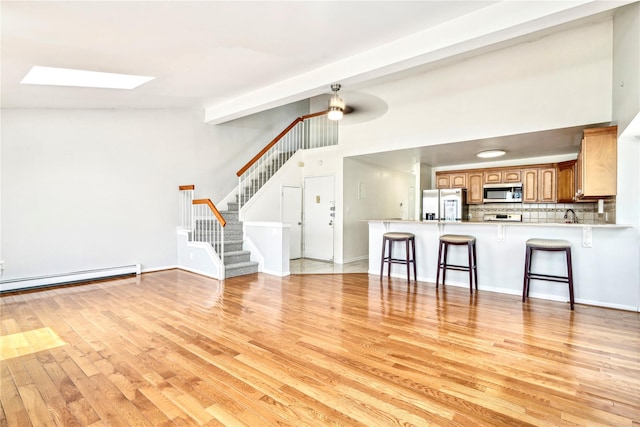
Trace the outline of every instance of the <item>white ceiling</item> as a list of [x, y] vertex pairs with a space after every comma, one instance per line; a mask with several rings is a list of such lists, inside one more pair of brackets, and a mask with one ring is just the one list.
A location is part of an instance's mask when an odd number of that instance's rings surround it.
[[[3, 108], [123, 108], [201, 108], [208, 122], [217, 123], [326, 93], [333, 82], [342, 82], [346, 94], [350, 90], [361, 91], [365, 100], [367, 82], [508, 43], [612, 10], [631, 1], [555, 1], [274, 1], [1, 1], [1, 103]], [[154, 80], [132, 91], [23, 85], [19, 82], [33, 65], [155, 76]]]

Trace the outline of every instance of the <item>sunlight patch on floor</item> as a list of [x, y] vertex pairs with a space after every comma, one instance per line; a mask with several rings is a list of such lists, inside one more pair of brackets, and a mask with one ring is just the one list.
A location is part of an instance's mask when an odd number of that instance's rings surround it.
[[5, 360], [38, 352], [61, 346], [66, 344], [55, 332], [48, 327], [38, 329], [9, 335], [0, 336], [0, 360]]

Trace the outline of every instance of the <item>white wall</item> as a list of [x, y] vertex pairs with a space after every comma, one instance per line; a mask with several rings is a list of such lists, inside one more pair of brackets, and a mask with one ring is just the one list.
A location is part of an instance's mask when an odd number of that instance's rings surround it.
[[6, 266], [3, 279], [19, 278], [138, 263], [145, 269], [176, 265], [176, 226], [178, 222], [178, 185], [193, 183], [203, 175], [194, 166], [197, 145], [209, 139], [210, 129], [190, 111], [129, 111], [3, 110], [2, 145], [2, 247]]
[[414, 175], [400, 172], [374, 165], [350, 158], [345, 158], [343, 172], [344, 176], [343, 193], [344, 200], [343, 217], [343, 239], [344, 262], [366, 258], [368, 254], [368, 223], [363, 220], [369, 219], [386, 219], [390, 218], [409, 219], [409, 192], [416, 184]]
[[436, 68], [414, 76], [367, 86], [363, 91], [372, 96], [384, 99], [388, 105], [388, 111], [378, 119], [349, 125], [348, 116], [341, 127], [341, 146], [345, 156], [516, 134], [611, 121], [612, 37], [612, 25], [610, 20], [593, 25], [572, 29], [531, 42], [480, 55], [463, 61]]
[[309, 101], [304, 101], [217, 126], [203, 124], [202, 112], [183, 110], [42, 110], [2, 109], [2, 116], [0, 218], [0, 245], [6, 266], [2, 279], [21, 278], [137, 263], [145, 270], [176, 266], [176, 226], [178, 222], [178, 185], [196, 184], [196, 198], [221, 199], [237, 185], [237, 171], [298, 116], [308, 113]]
[[280, 222], [281, 218], [282, 186], [291, 186], [302, 187], [302, 168], [298, 166], [298, 162], [302, 160], [302, 152], [298, 151], [270, 178], [269, 183], [260, 189], [241, 210], [240, 218], [242, 221], [267, 222]]
[[202, 171], [205, 178], [198, 182], [192, 182], [197, 185], [196, 190], [197, 197], [208, 198], [215, 202], [221, 200], [238, 185], [238, 178], [236, 172], [255, 156], [296, 118], [309, 113], [309, 101], [305, 100], [215, 126], [209, 125], [211, 136], [209, 140], [201, 141], [196, 147], [198, 154], [195, 160], [195, 168]]
[[614, 17], [613, 42], [613, 105], [613, 115], [616, 119], [621, 134], [640, 111], [640, 2], [632, 4], [616, 10]]

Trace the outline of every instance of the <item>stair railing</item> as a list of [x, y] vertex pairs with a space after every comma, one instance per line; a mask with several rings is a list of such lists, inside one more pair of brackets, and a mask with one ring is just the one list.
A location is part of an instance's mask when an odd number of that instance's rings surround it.
[[294, 154], [301, 149], [306, 149], [337, 145], [338, 141], [338, 122], [327, 119], [328, 110], [296, 118], [292, 123], [267, 145], [243, 167], [236, 173], [239, 178], [238, 195], [239, 208], [245, 205], [248, 201], [280, 168]]
[[194, 193], [195, 185], [183, 185], [179, 186], [180, 196], [180, 227], [184, 229], [193, 230], [192, 217], [192, 202], [194, 197]]
[[214, 250], [224, 263], [224, 229], [226, 222], [218, 210], [210, 199], [197, 199], [192, 201], [192, 223], [194, 227], [192, 230], [192, 241], [207, 242], [211, 244]]

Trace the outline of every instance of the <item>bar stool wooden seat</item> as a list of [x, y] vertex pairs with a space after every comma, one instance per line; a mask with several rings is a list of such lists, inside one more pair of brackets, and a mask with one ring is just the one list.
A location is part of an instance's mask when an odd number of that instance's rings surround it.
[[[466, 235], [445, 234], [441, 236], [439, 240], [438, 261], [438, 265], [436, 281], [436, 287], [438, 289], [440, 273], [442, 270], [442, 284], [445, 285], [446, 274], [446, 270], [469, 271], [469, 279], [470, 293], [473, 294], [473, 285], [475, 277], [475, 288], [478, 289], [477, 278], [476, 245], [476, 240], [474, 236]], [[468, 250], [468, 266], [460, 265], [448, 264], [447, 261], [449, 245], [466, 245]]]
[[[571, 255], [571, 246], [569, 241], [557, 239], [545, 239], [533, 238], [526, 241], [526, 248], [524, 274], [523, 293], [522, 301], [525, 302], [529, 294], [530, 284], [530, 279], [567, 283], [569, 288], [570, 308], [574, 310], [574, 294]], [[552, 251], [565, 252], [566, 256], [567, 276], [540, 274], [531, 272], [533, 250], [544, 251]]]
[[[385, 262], [388, 264], [388, 276], [390, 278], [391, 264], [402, 264], [407, 266], [407, 279], [410, 283], [410, 265], [413, 264], [414, 281], [417, 281], [417, 276], [415, 246], [415, 235], [411, 233], [397, 232], [388, 232], [383, 234], [382, 253], [380, 276], [382, 280]], [[393, 242], [405, 242], [405, 259], [393, 258]], [[386, 255], [386, 249], [388, 246], [388, 255]]]

